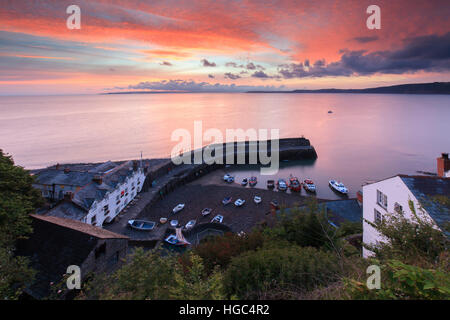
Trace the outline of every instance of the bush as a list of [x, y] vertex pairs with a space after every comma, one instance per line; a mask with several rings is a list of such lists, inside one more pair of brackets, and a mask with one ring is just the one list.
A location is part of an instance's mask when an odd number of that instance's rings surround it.
[[236, 296], [243, 299], [253, 299], [268, 295], [271, 289], [284, 290], [307, 291], [319, 286], [325, 285], [329, 283], [337, 280], [338, 268], [337, 258], [330, 253], [318, 250], [314, 248], [302, 248], [293, 246], [288, 248], [276, 248], [262, 249], [255, 251], [246, 253], [233, 259], [226, 272], [224, 278], [225, 290], [228, 296]]

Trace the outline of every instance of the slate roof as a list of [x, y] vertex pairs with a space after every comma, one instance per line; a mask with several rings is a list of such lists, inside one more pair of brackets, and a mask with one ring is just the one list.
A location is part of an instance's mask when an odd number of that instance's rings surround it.
[[358, 203], [357, 199], [346, 199], [344, 200], [328, 201], [322, 204], [318, 204], [321, 206], [325, 206], [327, 208], [327, 212], [330, 221], [339, 226], [341, 224], [346, 221], [355, 222], [362, 222], [362, 214], [363, 216], [362, 208]]
[[36, 183], [40, 184], [49, 185], [55, 184], [58, 185], [62, 185], [83, 186], [89, 183], [94, 178], [94, 173], [81, 171], [70, 171], [66, 173], [63, 169], [45, 169], [36, 174]]
[[430, 176], [417, 176], [399, 175], [400, 178], [421, 204], [423, 207], [445, 234], [449, 237], [450, 235], [450, 231], [448, 230], [450, 221], [450, 207], [442, 205], [433, 201], [435, 196], [445, 196], [450, 197], [450, 178], [446, 178]]
[[[340, 226], [344, 222], [348, 221], [353, 222], [362, 222], [362, 207], [358, 203], [357, 199], [346, 199], [344, 200], [336, 200], [323, 202], [318, 204], [321, 209], [326, 208], [329, 221], [336, 226]], [[287, 208], [283, 210], [283, 212], [289, 214], [291, 209]], [[305, 208], [303, 206], [299, 208]]]
[[46, 215], [49, 216], [59, 217], [63, 218], [67, 218], [80, 221], [87, 215], [88, 211], [85, 209], [71, 202], [65, 201], [63, 201], [52, 209], [47, 212]]
[[64, 276], [69, 265], [76, 265], [81, 266], [88, 256], [96, 246], [99, 239], [128, 239], [127, 237], [96, 227], [83, 223], [69, 219], [54, 217], [31, 215], [32, 221], [33, 232], [28, 239], [18, 241], [16, 254], [20, 256], [26, 256], [30, 258], [31, 262], [31, 267], [37, 271], [36, 277], [34, 283], [26, 290], [34, 297], [40, 299], [48, 296], [51, 292], [51, 287], [50, 283], [58, 284]]

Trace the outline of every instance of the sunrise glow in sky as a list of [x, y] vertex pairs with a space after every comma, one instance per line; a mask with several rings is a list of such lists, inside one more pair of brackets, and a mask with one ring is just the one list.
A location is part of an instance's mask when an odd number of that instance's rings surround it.
[[[396, 0], [370, 1], [360, 0], [338, 1], [327, 0], [267, 1], [224, 0], [220, 1], [171, 0], [0, 0], [0, 94], [78, 94], [140, 90], [171, 91], [240, 91], [266, 89], [360, 88], [418, 82], [450, 81], [450, 5], [448, 0], [417, 1], [413, 0]], [[67, 14], [66, 9], [71, 3], [81, 7], [81, 30], [69, 30], [66, 26]], [[366, 27], [367, 7], [376, 3], [381, 9], [381, 30], [370, 30]]]

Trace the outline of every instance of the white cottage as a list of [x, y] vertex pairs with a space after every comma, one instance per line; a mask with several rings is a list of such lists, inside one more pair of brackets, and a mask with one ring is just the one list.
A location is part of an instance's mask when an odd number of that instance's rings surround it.
[[97, 226], [102, 226], [104, 222], [111, 222], [136, 196], [142, 189], [145, 179], [144, 170], [138, 166], [137, 161], [128, 161], [105, 171], [97, 170], [93, 176], [91, 182], [82, 187], [77, 191], [73, 193], [67, 193], [64, 200], [45, 215], [62, 217], [80, 221]]
[[[423, 219], [427, 219], [445, 232], [448, 237], [450, 235], [445, 229], [450, 220], [449, 208], [435, 205], [433, 201], [432, 197], [438, 195], [445, 195], [450, 197], [450, 178], [429, 176], [418, 176], [398, 175], [393, 177], [389, 178], [363, 186], [363, 218], [373, 223], [380, 222], [387, 213], [392, 213], [396, 211], [404, 212], [405, 216], [411, 218], [412, 214], [409, 204], [411, 200], [417, 214]], [[365, 220], [363, 223], [363, 242], [367, 244], [374, 244], [382, 239], [379, 233], [370, 225]], [[368, 257], [374, 253], [364, 248], [363, 249], [363, 257]]]

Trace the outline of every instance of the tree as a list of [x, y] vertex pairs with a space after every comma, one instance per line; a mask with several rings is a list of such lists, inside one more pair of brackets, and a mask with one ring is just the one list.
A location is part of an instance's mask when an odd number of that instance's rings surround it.
[[31, 186], [35, 179], [25, 170], [21, 167], [15, 166], [12, 157], [6, 154], [0, 149], [0, 298], [11, 299], [17, 298], [27, 283], [32, 280], [33, 272], [28, 266], [27, 258], [22, 257], [15, 257], [14, 253], [17, 240], [25, 238], [32, 231], [30, 215], [32, 213], [43, 204], [43, 200], [39, 191]]

